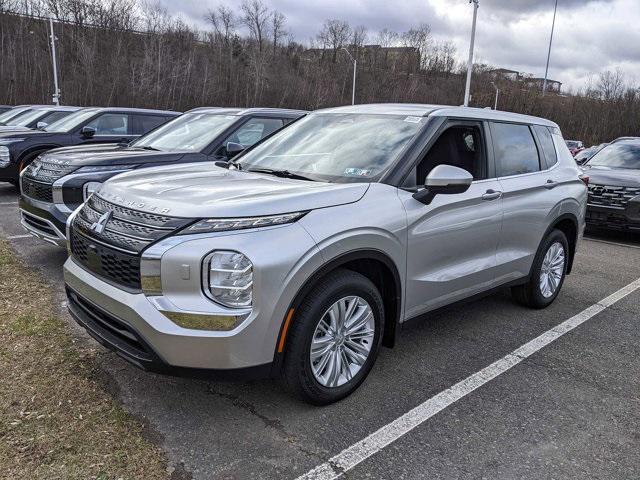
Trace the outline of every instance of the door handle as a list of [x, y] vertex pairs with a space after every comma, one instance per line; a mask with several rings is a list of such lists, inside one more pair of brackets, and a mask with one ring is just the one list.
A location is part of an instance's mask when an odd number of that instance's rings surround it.
[[493, 190], [494, 189], [488, 189], [485, 194], [482, 195], [482, 200], [493, 200], [498, 199], [502, 196], [502, 192]]
[[558, 182], [553, 181], [555, 180], [548, 179], [545, 184], [544, 187], [547, 189], [551, 189], [557, 186], [558, 184]]

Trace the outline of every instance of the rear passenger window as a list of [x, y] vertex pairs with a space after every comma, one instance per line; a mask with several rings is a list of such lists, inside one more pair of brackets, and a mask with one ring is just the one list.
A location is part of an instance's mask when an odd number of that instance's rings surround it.
[[497, 172], [499, 177], [523, 174], [540, 171], [540, 164], [538, 152], [532, 133], [527, 125], [503, 123], [492, 123], [491, 128]]
[[155, 115], [143, 115], [137, 114], [135, 115], [131, 115], [133, 122], [133, 130], [132, 134], [137, 135], [142, 135], [152, 130], [158, 126], [164, 123], [168, 120], [168, 117], [161, 116]]
[[537, 136], [543, 152], [544, 157], [546, 161], [546, 168], [550, 168], [557, 163], [557, 156], [552, 137], [549, 128], [544, 126], [538, 125], [534, 125], [533, 128]]

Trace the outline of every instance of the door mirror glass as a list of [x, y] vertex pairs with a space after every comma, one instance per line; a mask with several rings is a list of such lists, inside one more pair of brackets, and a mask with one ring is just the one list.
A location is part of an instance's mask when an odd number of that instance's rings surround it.
[[239, 143], [231, 142], [227, 142], [226, 147], [226, 156], [230, 159], [234, 157], [240, 153], [245, 149], [245, 146]]
[[96, 128], [88, 126], [86, 126], [81, 129], [81, 133], [83, 137], [88, 138], [92, 138], [96, 133]]
[[432, 169], [426, 179], [425, 188], [415, 193], [413, 197], [417, 200], [425, 204], [430, 204], [434, 197], [439, 194], [457, 194], [465, 192], [469, 187], [473, 180], [473, 176], [467, 171], [461, 168], [444, 164], [440, 164]]

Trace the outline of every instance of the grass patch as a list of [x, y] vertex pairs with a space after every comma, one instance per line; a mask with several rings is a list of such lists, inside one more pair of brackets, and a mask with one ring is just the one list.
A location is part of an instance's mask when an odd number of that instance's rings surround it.
[[144, 425], [128, 414], [104, 389], [98, 378], [94, 351], [74, 343], [65, 321], [56, 315], [50, 289], [40, 274], [27, 269], [15, 256], [6, 242], [0, 239], [0, 373], [0, 477], [22, 479], [157, 479], [169, 477], [166, 462], [161, 451], [144, 437]]

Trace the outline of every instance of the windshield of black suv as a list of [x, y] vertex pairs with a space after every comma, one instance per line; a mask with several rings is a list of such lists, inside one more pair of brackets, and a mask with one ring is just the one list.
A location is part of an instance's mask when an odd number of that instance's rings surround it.
[[186, 113], [145, 135], [130, 144], [132, 147], [153, 149], [163, 151], [176, 151], [199, 152], [211, 143], [226, 129], [238, 120], [239, 116], [216, 114], [207, 112]]
[[19, 116], [23, 114], [32, 110], [31, 108], [27, 107], [22, 107], [18, 108], [13, 108], [7, 111], [0, 114], [0, 124], [7, 125], [10, 121]]
[[33, 121], [41, 118], [48, 115], [52, 111], [43, 109], [34, 110], [28, 111], [17, 116], [6, 122], [7, 125], [14, 126], [26, 126]]
[[606, 146], [593, 156], [586, 164], [590, 166], [603, 166], [612, 168], [635, 169], [640, 169], [640, 142], [635, 141], [631, 142], [621, 141]]
[[82, 109], [71, 114], [45, 127], [44, 130], [48, 132], [59, 132], [66, 133], [70, 132], [80, 125], [94, 116], [101, 110], [97, 109]]
[[338, 113], [320, 113], [307, 116], [288, 127], [248, 152], [239, 159], [237, 163], [242, 170], [262, 169], [281, 171], [315, 180], [334, 182], [370, 182], [378, 180], [415, 136], [426, 121], [423, 117], [400, 115], [389, 115]]

